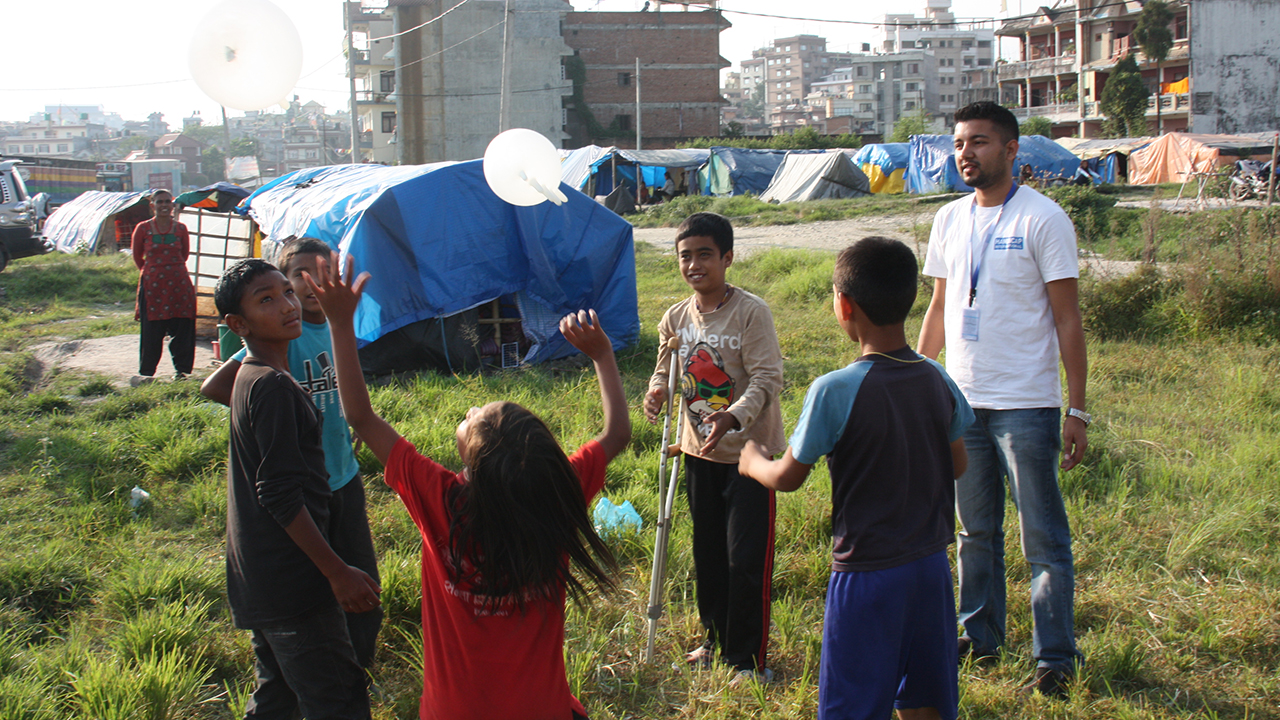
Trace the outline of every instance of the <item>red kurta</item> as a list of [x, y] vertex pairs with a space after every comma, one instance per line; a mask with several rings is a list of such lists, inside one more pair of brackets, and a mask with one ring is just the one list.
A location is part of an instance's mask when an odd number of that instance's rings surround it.
[[[159, 234], [155, 231], [153, 218], [137, 225], [132, 236], [132, 253], [135, 264], [141, 271], [138, 288], [138, 296], [145, 299], [148, 320], [160, 320], [185, 318], [196, 319], [196, 294], [186, 267], [190, 244], [187, 228], [181, 222], [173, 221], [169, 233]], [[139, 306], [135, 304], [135, 320], [141, 319]]]
[[[568, 688], [564, 662], [564, 589], [555, 600], [533, 602], [522, 615], [513, 605], [488, 610], [464, 587], [455, 586], [450, 579], [448, 563], [449, 518], [448, 501], [451, 490], [465, 480], [418, 453], [408, 441], [401, 438], [394, 446], [386, 466], [385, 481], [398, 493], [422, 535], [422, 620], [424, 647], [424, 687], [419, 716], [423, 720], [570, 720], [573, 712], [586, 713]], [[598, 442], [592, 441], [581, 447], [570, 459], [588, 503], [603, 488], [607, 458]]]

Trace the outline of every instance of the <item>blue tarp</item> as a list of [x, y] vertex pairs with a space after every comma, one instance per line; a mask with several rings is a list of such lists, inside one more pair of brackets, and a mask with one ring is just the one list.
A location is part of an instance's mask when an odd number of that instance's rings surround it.
[[910, 152], [910, 143], [882, 143], [867, 145], [857, 150], [850, 159], [868, 175], [871, 192], [876, 193], [886, 192], [891, 193], [901, 192], [905, 189], [901, 185], [905, 173], [909, 166]]
[[[86, 191], [53, 212], [46, 221], [41, 233], [61, 252], [91, 254], [97, 252], [103, 225], [119, 213], [139, 203], [147, 203], [143, 192], [120, 192]], [[114, 223], [107, 233], [114, 242]]]
[[[907, 173], [907, 190], [912, 193], [953, 192], [971, 192], [972, 188], [961, 180], [955, 163], [953, 135], [915, 135], [910, 138], [910, 162]], [[1019, 143], [1019, 151], [1013, 167], [1013, 176], [1018, 177], [1024, 164], [1031, 164], [1035, 171], [1035, 177], [1042, 181], [1058, 178], [1070, 180], [1079, 166], [1079, 159], [1069, 151], [1042, 135], [1021, 136]]]
[[562, 182], [581, 191], [585, 189], [596, 165], [596, 161], [606, 156], [615, 149], [593, 145], [589, 145], [584, 147], [568, 151], [562, 156], [561, 174]]
[[767, 189], [788, 151], [765, 149], [751, 149], [717, 146], [711, 148], [707, 166], [699, 174], [699, 184], [704, 195], [741, 195], [747, 193], [759, 195]]
[[525, 334], [535, 342], [522, 361], [536, 363], [576, 353], [557, 331], [558, 318], [573, 310], [595, 308], [616, 349], [632, 343], [639, 335], [635, 264], [631, 224], [579, 192], [561, 185], [569, 200], [563, 205], [512, 206], [494, 195], [483, 177], [482, 160], [418, 166], [343, 165], [299, 170], [279, 178], [253, 193], [239, 206], [257, 221], [264, 235], [275, 240], [304, 235], [318, 238], [355, 259], [356, 270], [372, 273], [355, 319], [357, 338], [362, 346], [417, 321], [448, 316], [507, 294], [515, 294], [520, 307]]
[[616, 165], [621, 184], [626, 185], [631, 193], [635, 193], [635, 166], [639, 166], [646, 186], [659, 189], [665, 184], [665, 175], [668, 170], [696, 168], [706, 163], [711, 151], [706, 149], [625, 150], [612, 147], [592, 161], [590, 173], [596, 176], [595, 195], [607, 195], [614, 190], [612, 172], [605, 171], [611, 160]]

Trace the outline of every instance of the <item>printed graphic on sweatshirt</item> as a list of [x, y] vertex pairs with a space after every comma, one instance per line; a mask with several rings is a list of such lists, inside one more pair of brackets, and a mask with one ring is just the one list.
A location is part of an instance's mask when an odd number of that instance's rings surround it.
[[682, 394], [693, 422], [704, 439], [712, 430], [706, 423], [706, 418], [713, 413], [726, 410], [731, 406], [735, 398], [733, 378], [725, 372], [723, 360], [718, 350], [706, 342], [699, 342], [691, 348], [684, 367], [681, 384]]
[[336, 380], [336, 371], [328, 352], [321, 352], [313, 359], [307, 359], [303, 361], [303, 376], [296, 378], [300, 386], [310, 394], [317, 409], [322, 413], [326, 413], [331, 409], [340, 413], [341, 409]]

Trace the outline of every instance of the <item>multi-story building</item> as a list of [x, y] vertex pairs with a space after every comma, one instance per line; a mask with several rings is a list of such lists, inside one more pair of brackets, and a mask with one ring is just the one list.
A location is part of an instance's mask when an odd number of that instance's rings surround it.
[[183, 166], [183, 173], [189, 175], [202, 173], [201, 153], [203, 148], [203, 144], [191, 137], [180, 133], [168, 133], [155, 140], [152, 146], [152, 150], [146, 154], [146, 159], [181, 159]]
[[[635, 147], [638, 123], [643, 149], [669, 148], [686, 139], [719, 136], [722, 99], [719, 83], [719, 71], [730, 64], [719, 55], [719, 33], [731, 26], [717, 10], [698, 12], [572, 12], [565, 17], [563, 38], [573, 55], [565, 60], [566, 76], [573, 85], [573, 95], [564, 101], [571, 148], [590, 143]], [[638, 61], [640, 74], [638, 118], [635, 74]]]
[[[572, 53], [562, 37], [562, 25], [572, 8], [566, 0], [472, 0], [463, 4], [436, 0], [389, 0], [387, 6], [392, 32], [386, 36], [370, 31], [368, 68], [355, 74], [366, 79], [365, 90], [373, 104], [361, 115], [374, 121], [367, 129], [393, 128], [397, 163], [410, 164], [480, 158], [489, 143], [502, 129], [518, 127], [533, 129], [560, 146], [567, 137], [562, 99], [572, 91], [564, 76], [561, 58]], [[394, 91], [383, 95], [385, 65], [374, 63], [393, 59]], [[392, 40], [391, 57], [377, 49], [379, 37]], [[348, 22], [375, 21], [367, 11], [361, 11], [358, 18], [348, 18]], [[383, 108], [394, 98], [394, 111]]]
[[[1142, 54], [1132, 36], [1141, 14], [1141, 3], [1106, 0], [1067, 0], [1051, 8], [1043, 7], [1032, 17], [1006, 21], [997, 34], [1018, 39], [1020, 59], [996, 68], [1003, 100], [1017, 104], [1014, 113], [1021, 119], [1042, 115], [1053, 122], [1055, 135], [1099, 136], [1105, 118], [1100, 105], [1103, 90], [1119, 59], [1134, 52], [1149, 96], [1147, 118], [1151, 131], [1240, 132], [1272, 130], [1278, 124], [1280, 83], [1273, 68], [1280, 44], [1265, 28], [1276, 19], [1275, 4], [1253, 0], [1170, 0], [1173, 47], [1159, 68]], [[1193, 97], [1201, 99], [1193, 109]]]
[[950, 11], [951, 0], [925, 0], [925, 11], [922, 17], [903, 14], [890, 14], [883, 16], [881, 48], [886, 53], [926, 50], [930, 53], [937, 72], [935, 96], [928, 98], [926, 105], [931, 113], [941, 114], [945, 119], [944, 125], [949, 126], [951, 114], [962, 105], [960, 98], [966, 74], [993, 67], [996, 56], [994, 20], [958, 22]]
[[106, 112], [103, 105], [45, 105], [43, 111], [32, 114], [28, 120], [32, 123], [52, 122], [59, 125], [81, 122], [97, 125], [104, 125], [109, 131], [119, 131], [124, 127], [125, 121], [118, 113]]
[[349, 119], [326, 114], [324, 106], [314, 101], [299, 105], [296, 101], [291, 106], [286, 121], [282, 128], [282, 162], [279, 170], [280, 174], [306, 168], [350, 162], [350, 157], [343, 152], [350, 147]]
[[812, 35], [798, 35], [790, 37], [775, 39], [771, 45], [754, 51], [751, 59], [740, 62], [743, 91], [755, 95], [760, 93], [764, 103], [764, 113], [769, 122], [770, 131], [774, 134], [792, 132], [797, 126], [789, 120], [806, 118], [805, 100], [810, 94], [813, 83], [831, 74], [836, 68], [848, 65], [854, 55], [847, 52], [828, 52], [826, 38]]
[[397, 66], [394, 45], [391, 13], [379, 8], [364, 7], [358, 0], [345, 2], [345, 20], [352, 31], [355, 47], [350, 64], [355, 79], [359, 145], [358, 152], [360, 161], [390, 164], [396, 161], [395, 133], [397, 125], [395, 88]]
[[932, 52], [924, 50], [913, 50], [894, 53], [853, 55], [849, 66], [841, 68], [813, 84], [813, 91], [807, 99], [810, 106], [823, 108], [826, 118], [850, 117], [849, 121], [840, 124], [839, 129], [850, 128], [848, 132], [866, 135], [890, 136], [896, 123], [902, 118], [923, 111], [931, 117], [939, 115], [939, 103], [950, 95], [939, 91], [940, 74]]
[[17, 132], [3, 139], [3, 149], [9, 155], [77, 157], [89, 155], [93, 141], [109, 137], [109, 133], [104, 125], [84, 122], [58, 124], [51, 120], [24, 124]]

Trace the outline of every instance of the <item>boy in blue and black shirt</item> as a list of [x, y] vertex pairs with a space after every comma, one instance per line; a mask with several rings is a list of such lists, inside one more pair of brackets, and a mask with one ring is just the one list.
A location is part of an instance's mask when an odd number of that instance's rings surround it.
[[904, 322], [915, 300], [918, 272], [915, 255], [901, 242], [871, 236], [840, 253], [834, 275], [834, 311], [842, 328], [861, 348], [861, 356], [851, 365], [818, 378], [811, 387], [785, 456], [773, 462], [752, 442], [742, 450], [739, 471], [778, 491], [798, 490], [819, 457], [827, 456], [832, 488], [833, 564], [826, 606], [817, 717], [884, 719], [896, 707], [901, 718], [956, 718], [958, 699], [955, 607], [946, 548], [954, 540], [954, 480], [968, 462], [961, 434], [973, 420], [973, 412], [942, 366], [913, 352], [906, 341]]

